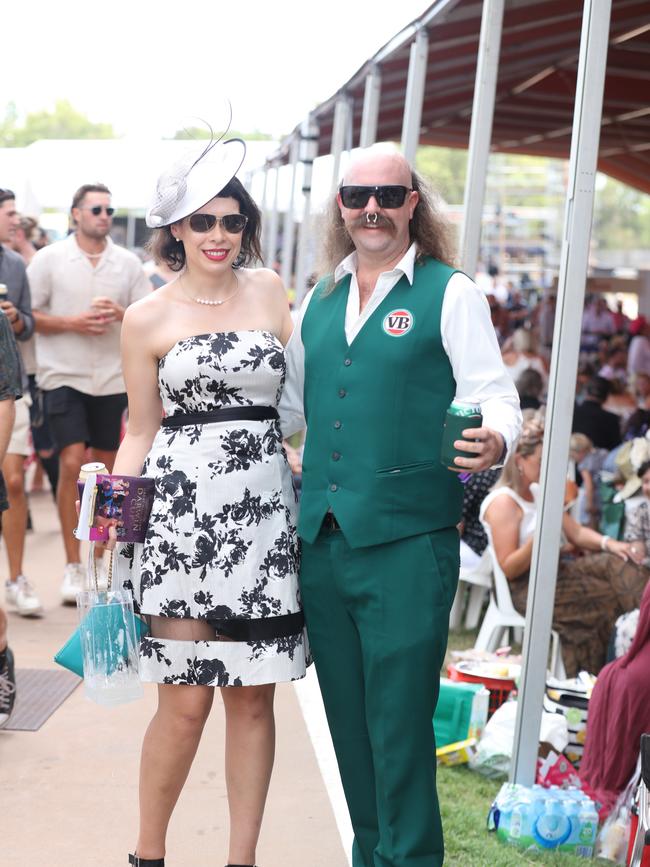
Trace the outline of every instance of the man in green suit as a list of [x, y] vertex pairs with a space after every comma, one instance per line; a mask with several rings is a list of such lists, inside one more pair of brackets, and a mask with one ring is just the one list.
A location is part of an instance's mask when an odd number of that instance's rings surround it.
[[457, 586], [462, 485], [457, 474], [440, 464], [441, 437], [446, 410], [454, 398], [482, 405], [483, 427], [467, 431], [466, 457], [456, 459], [458, 471], [477, 472], [502, 463], [518, 434], [521, 419], [517, 393], [502, 364], [486, 298], [470, 279], [453, 267], [452, 232], [419, 178], [400, 155], [370, 149], [351, 165], [332, 205], [329, 234], [325, 240], [332, 271], [306, 299], [287, 349], [288, 376], [280, 408], [285, 436], [306, 426], [299, 532], [302, 538], [301, 589], [309, 636], [354, 832], [353, 867], [437, 867], [443, 863], [443, 840], [435, 783], [435, 746], [432, 723], [447, 639], [449, 612]]

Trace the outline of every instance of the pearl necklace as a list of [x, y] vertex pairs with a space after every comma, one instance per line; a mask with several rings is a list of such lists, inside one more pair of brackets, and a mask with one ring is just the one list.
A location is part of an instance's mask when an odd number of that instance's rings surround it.
[[195, 302], [203, 305], [212, 306], [220, 306], [233, 298], [238, 293], [240, 286], [238, 279], [234, 271], [233, 270], [233, 275], [237, 284], [235, 291], [225, 298], [221, 299], [214, 299], [202, 298], [189, 295], [189, 297]]

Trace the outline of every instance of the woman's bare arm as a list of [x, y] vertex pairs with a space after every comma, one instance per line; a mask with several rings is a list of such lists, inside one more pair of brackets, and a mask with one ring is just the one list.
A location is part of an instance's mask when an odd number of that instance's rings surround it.
[[507, 579], [511, 581], [528, 570], [531, 564], [533, 536], [526, 540], [523, 545], [519, 546], [519, 534], [521, 521], [523, 517], [522, 511], [509, 495], [505, 494], [494, 499], [487, 508], [484, 518], [489, 525], [496, 558]]
[[162, 414], [162, 407], [158, 384], [158, 359], [153, 349], [151, 338], [154, 322], [150, 305], [137, 304], [127, 309], [122, 326], [121, 336], [122, 366], [127, 389], [129, 412], [127, 431], [118, 451], [113, 472], [127, 475], [139, 475], [142, 470], [142, 465], [160, 425]]

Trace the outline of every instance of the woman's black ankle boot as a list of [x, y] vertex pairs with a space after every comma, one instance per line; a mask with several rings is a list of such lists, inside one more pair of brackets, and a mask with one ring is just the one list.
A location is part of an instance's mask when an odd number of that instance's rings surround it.
[[164, 858], [158, 859], [145, 859], [133, 854], [129, 854], [129, 864], [135, 867], [165, 867]]

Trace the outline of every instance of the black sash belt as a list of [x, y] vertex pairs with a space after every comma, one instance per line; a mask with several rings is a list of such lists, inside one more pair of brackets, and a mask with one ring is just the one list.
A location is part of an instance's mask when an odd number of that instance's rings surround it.
[[246, 407], [225, 407], [209, 411], [177, 414], [165, 417], [162, 421], [162, 427], [175, 429], [186, 426], [203, 424], [222, 421], [253, 421], [278, 419], [279, 415], [276, 407], [266, 406], [250, 406]]
[[301, 611], [290, 614], [256, 619], [245, 619], [241, 618], [229, 619], [207, 619], [208, 623], [218, 634], [235, 641], [267, 641], [299, 634], [304, 626], [304, 615]]

